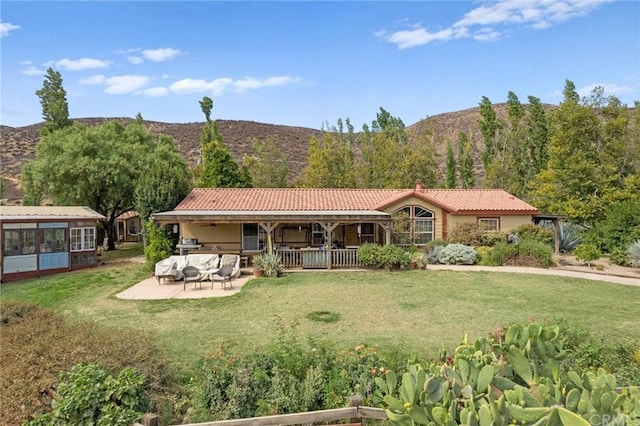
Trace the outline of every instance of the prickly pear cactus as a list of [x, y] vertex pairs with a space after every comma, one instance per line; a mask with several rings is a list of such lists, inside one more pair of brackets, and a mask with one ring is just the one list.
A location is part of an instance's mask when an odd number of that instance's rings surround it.
[[411, 426], [415, 425], [442, 426], [464, 425], [485, 426], [517, 424], [521, 425], [576, 426], [640, 426], [640, 392], [636, 387], [617, 389], [615, 377], [602, 369], [582, 374], [572, 371], [560, 380], [556, 363], [567, 354], [562, 347], [559, 328], [534, 324], [511, 326], [497, 343], [480, 338], [470, 345], [465, 337], [453, 355], [442, 365], [410, 365], [399, 381], [395, 373], [389, 370], [385, 379], [376, 377], [378, 402], [385, 408], [390, 421], [394, 425]]

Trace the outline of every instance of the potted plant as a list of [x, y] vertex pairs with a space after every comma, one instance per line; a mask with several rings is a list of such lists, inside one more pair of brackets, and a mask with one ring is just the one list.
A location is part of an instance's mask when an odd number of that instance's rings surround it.
[[408, 265], [408, 269], [420, 269], [424, 266], [423, 257], [423, 253], [422, 253], [418, 251], [415, 251], [410, 254], [410, 257]]
[[253, 256], [252, 260], [253, 264], [253, 276], [256, 277], [262, 277], [264, 274], [265, 264], [265, 260], [263, 256], [264, 255], [256, 255], [258, 256]]

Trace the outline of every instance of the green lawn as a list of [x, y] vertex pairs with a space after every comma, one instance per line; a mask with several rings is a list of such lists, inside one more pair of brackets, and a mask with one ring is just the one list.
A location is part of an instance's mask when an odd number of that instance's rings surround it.
[[[435, 355], [440, 347], [454, 348], [464, 332], [477, 338], [508, 322], [562, 318], [574, 325], [588, 330], [595, 336], [606, 336], [616, 339], [631, 338], [640, 341], [640, 288], [578, 279], [533, 275], [479, 272], [417, 271], [310, 272], [294, 273], [279, 279], [253, 279], [239, 293], [230, 297], [189, 300], [135, 301], [117, 299], [114, 295], [149, 275], [142, 265], [123, 262], [84, 271], [9, 284], [0, 285], [0, 295], [3, 302], [10, 299], [32, 301], [55, 309], [71, 319], [93, 320], [105, 326], [143, 328], [155, 331], [172, 359], [185, 366], [223, 343], [240, 353], [267, 344], [277, 329], [295, 324], [300, 335], [326, 338], [341, 346], [354, 347], [359, 344], [378, 345], [382, 350], [399, 346], [405, 349], [414, 349], [425, 355]], [[312, 311], [332, 311], [340, 314], [340, 320], [332, 323], [312, 321], [305, 316]]]

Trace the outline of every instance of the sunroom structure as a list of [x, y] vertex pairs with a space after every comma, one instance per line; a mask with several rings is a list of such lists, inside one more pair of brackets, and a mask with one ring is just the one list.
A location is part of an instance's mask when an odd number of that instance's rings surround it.
[[5, 282], [48, 275], [96, 266], [97, 262], [96, 222], [107, 220], [104, 216], [85, 206], [0, 206], [0, 281]]

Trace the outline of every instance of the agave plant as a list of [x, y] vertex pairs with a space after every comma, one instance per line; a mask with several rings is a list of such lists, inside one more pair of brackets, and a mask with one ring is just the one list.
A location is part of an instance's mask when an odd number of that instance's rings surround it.
[[640, 267], [640, 240], [637, 240], [631, 244], [628, 248], [627, 251], [627, 255], [631, 266], [634, 267]]
[[[581, 233], [585, 229], [583, 226], [571, 223], [560, 222], [558, 231], [559, 239], [559, 251], [563, 253], [568, 253], [573, 251], [582, 241]], [[552, 223], [546, 222], [544, 226], [552, 230], [554, 227]]]
[[264, 271], [264, 276], [271, 277], [277, 277], [283, 274], [284, 268], [282, 264], [282, 260], [280, 255], [275, 253], [265, 253], [258, 256], [254, 256], [253, 262], [255, 268], [258, 268]]

